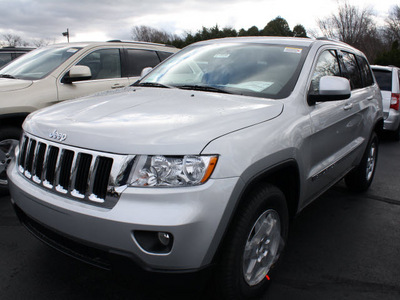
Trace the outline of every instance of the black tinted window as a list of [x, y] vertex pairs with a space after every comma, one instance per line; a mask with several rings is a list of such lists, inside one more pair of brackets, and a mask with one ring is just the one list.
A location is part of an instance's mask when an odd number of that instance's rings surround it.
[[356, 59], [354, 54], [346, 52], [342, 52], [342, 57], [344, 65], [344, 74], [350, 81], [352, 91], [354, 89], [362, 88], [363, 86], [362, 82], [361, 75]]
[[364, 86], [371, 86], [373, 83], [373, 79], [372, 75], [371, 70], [365, 58], [360, 56], [357, 56], [357, 60], [359, 64], [361, 72], [363, 82]]
[[315, 95], [319, 93], [319, 85], [320, 79], [324, 76], [340, 76], [340, 69], [335, 50], [329, 50], [325, 51], [319, 56], [316, 67], [313, 74], [310, 89], [310, 93]]
[[381, 90], [390, 91], [392, 90], [392, 72], [390, 71], [382, 70], [378, 70], [374, 69], [373, 71], [377, 82]]
[[26, 53], [14, 53], [15, 57], [16, 58], [25, 54]]
[[142, 70], [147, 67], [153, 67], [160, 63], [160, 59], [155, 51], [145, 50], [128, 49], [127, 51], [128, 55], [128, 76], [140, 76]]
[[0, 53], [0, 66], [2, 66], [6, 64], [12, 60], [12, 56], [11, 53]]
[[173, 54], [174, 53], [166, 52], [159, 51], [157, 52], [161, 61], [165, 60], [167, 58]]

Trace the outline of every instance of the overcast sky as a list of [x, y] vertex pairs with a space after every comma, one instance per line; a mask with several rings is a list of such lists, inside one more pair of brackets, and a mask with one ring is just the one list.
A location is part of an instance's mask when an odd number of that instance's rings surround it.
[[[271, 20], [278, 16], [285, 18], [291, 28], [300, 23], [309, 31], [319, 29], [316, 23], [318, 19], [324, 18], [337, 11], [338, 4], [337, 0], [0, 0], [0, 41], [8, 33], [18, 35], [25, 41], [30, 41], [34, 39], [44, 39], [54, 42], [65, 42], [66, 38], [61, 35], [68, 27], [70, 32], [70, 41], [102, 41], [112, 39], [131, 40], [131, 30], [133, 26], [145, 25], [173, 33], [181, 34], [187, 31], [195, 32], [203, 27], [210, 27], [217, 24], [221, 27], [232, 27], [238, 30], [242, 28], [247, 29], [254, 25], [261, 29]], [[399, 1], [393, 0], [348, 0], [349, 3], [361, 7], [368, 7], [374, 10], [376, 14], [377, 22], [382, 24], [389, 11]]]

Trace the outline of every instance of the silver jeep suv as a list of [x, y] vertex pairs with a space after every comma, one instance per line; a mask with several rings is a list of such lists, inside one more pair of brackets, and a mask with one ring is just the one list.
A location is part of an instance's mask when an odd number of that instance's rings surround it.
[[148, 271], [174, 273], [194, 272], [213, 265], [217, 289], [223, 297], [231, 299], [252, 297], [265, 291], [283, 251], [288, 232], [289, 220], [325, 191], [344, 177], [349, 188], [356, 191], [365, 191], [373, 180], [378, 150], [377, 131], [381, 130], [383, 121], [381, 95], [365, 56], [359, 51], [345, 44], [326, 40], [254, 37], [213, 40], [193, 44], [166, 60], [132, 87], [59, 104], [31, 114], [24, 123], [21, 142], [8, 169], [12, 202], [21, 221], [36, 236], [63, 252], [104, 268], [112, 268], [115, 255], [126, 258]]

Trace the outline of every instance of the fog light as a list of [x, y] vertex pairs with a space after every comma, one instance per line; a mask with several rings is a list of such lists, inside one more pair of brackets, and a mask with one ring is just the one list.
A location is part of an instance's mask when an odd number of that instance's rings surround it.
[[145, 231], [134, 231], [133, 234], [134, 238], [139, 246], [145, 251], [150, 253], [159, 254], [164, 254], [169, 253], [172, 249], [174, 239], [172, 234], [167, 232]]
[[161, 243], [165, 246], [168, 246], [171, 240], [170, 235], [168, 233], [164, 232], [159, 232], [158, 234], [158, 238]]

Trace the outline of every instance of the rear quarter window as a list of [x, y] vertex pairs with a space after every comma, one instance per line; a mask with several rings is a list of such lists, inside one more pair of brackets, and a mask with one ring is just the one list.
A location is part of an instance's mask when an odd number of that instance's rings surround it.
[[380, 70], [374, 69], [373, 71], [377, 82], [380, 89], [386, 91], [391, 91], [392, 89], [392, 72], [390, 71], [384, 70]]
[[160, 59], [162, 61], [164, 60], [173, 54], [174, 53], [169, 52], [159, 51], [157, 52]]

